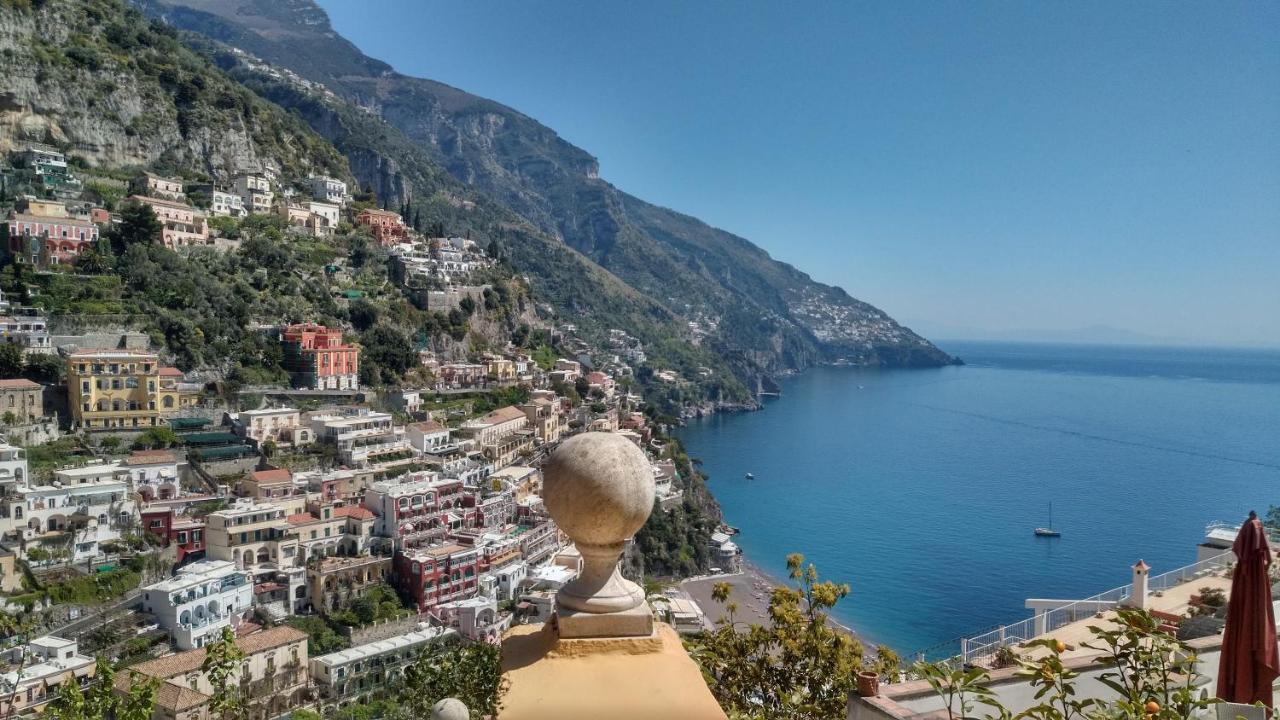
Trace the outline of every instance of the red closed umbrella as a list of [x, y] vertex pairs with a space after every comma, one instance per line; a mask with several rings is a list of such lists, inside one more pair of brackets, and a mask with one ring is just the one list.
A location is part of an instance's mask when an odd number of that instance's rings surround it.
[[1240, 530], [1232, 548], [1237, 560], [1233, 575], [1226, 626], [1223, 639], [1217, 690], [1219, 699], [1229, 702], [1250, 704], [1261, 702], [1271, 708], [1273, 695], [1272, 684], [1280, 673], [1280, 664], [1269, 574], [1271, 554], [1263, 525], [1252, 511]]

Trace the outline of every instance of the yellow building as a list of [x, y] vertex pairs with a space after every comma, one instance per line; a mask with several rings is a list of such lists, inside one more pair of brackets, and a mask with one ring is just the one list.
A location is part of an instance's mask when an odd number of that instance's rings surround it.
[[487, 375], [499, 381], [510, 381], [516, 378], [516, 370], [515, 363], [511, 360], [500, 356], [486, 355], [484, 361]]
[[163, 424], [162, 417], [194, 402], [196, 394], [180, 391], [179, 386], [180, 372], [175, 369], [162, 367], [156, 354], [138, 350], [80, 350], [69, 355], [67, 361], [68, 400], [75, 426], [88, 429], [145, 428]]

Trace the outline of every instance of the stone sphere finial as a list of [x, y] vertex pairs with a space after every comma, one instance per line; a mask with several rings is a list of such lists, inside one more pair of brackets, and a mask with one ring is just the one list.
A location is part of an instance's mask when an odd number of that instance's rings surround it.
[[467, 707], [461, 701], [454, 698], [446, 698], [439, 701], [433, 705], [431, 713], [431, 720], [470, 720], [470, 715]]
[[612, 433], [588, 432], [570, 438], [556, 449], [543, 467], [543, 500], [556, 523], [575, 543], [583, 557], [583, 572], [579, 577], [564, 586], [557, 596], [557, 603], [570, 609], [591, 613], [615, 612], [636, 607], [644, 601], [643, 591], [636, 584], [622, 578], [617, 571], [617, 564], [626, 542], [642, 527], [652, 511], [655, 494], [654, 479], [649, 461], [641, 450], [624, 437]]

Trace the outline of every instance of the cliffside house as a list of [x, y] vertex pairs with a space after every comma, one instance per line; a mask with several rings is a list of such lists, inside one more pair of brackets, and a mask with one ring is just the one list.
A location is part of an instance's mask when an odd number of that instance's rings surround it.
[[358, 345], [343, 343], [341, 330], [310, 323], [291, 325], [285, 328], [282, 334], [285, 367], [291, 375], [291, 381], [295, 387], [348, 390], [358, 388], [358, 381], [360, 349]]
[[371, 208], [361, 211], [356, 218], [356, 225], [369, 228], [374, 238], [383, 246], [390, 246], [403, 241], [408, 238], [408, 229], [400, 215], [392, 211]]
[[166, 177], [145, 171], [140, 173], [131, 180], [130, 190], [137, 195], [178, 201], [182, 199], [184, 194], [184, 180], [179, 177]]
[[8, 424], [20, 425], [29, 423], [44, 417], [43, 406], [44, 387], [38, 383], [27, 379], [0, 379], [0, 414]]
[[211, 245], [206, 216], [202, 212], [180, 201], [137, 195], [128, 198], [132, 201], [150, 207], [162, 225], [160, 241], [167, 249], [174, 250], [196, 246]]
[[241, 196], [244, 208], [248, 213], [263, 214], [269, 213], [274, 202], [274, 193], [271, 188], [271, 181], [265, 174], [247, 172], [236, 175], [233, 182], [236, 193]]
[[[99, 239], [99, 227], [92, 222], [69, 217], [63, 208], [60, 214], [47, 215], [13, 211], [9, 213], [6, 224], [7, 247], [10, 257], [17, 263], [29, 264], [43, 269], [57, 264], [72, 264], [86, 251], [93, 247]], [[57, 212], [48, 208], [53, 203], [43, 203], [40, 212]]]

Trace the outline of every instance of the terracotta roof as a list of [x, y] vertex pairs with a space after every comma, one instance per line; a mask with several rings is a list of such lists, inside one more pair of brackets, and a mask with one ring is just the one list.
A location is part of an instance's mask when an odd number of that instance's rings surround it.
[[480, 421], [490, 424], [498, 424], [520, 419], [526, 418], [525, 414], [520, 408], [513, 406], [509, 406], [495, 410], [479, 419]]
[[131, 466], [136, 465], [140, 465], [162, 463], [172, 463], [177, 461], [172, 453], [162, 450], [143, 450], [141, 451], [136, 451], [130, 456], [124, 459], [124, 464]]
[[[14, 215], [10, 220], [39, 223], [65, 225], [88, 228], [97, 228], [92, 222], [69, 217], [63, 217], [36, 215], [25, 213], [14, 213]], [[78, 238], [57, 238], [64, 239], [73, 240]]]
[[41, 385], [28, 379], [4, 379], [0, 381], [0, 389], [39, 389]]
[[174, 367], [167, 366], [159, 368], [159, 375], [163, 377], [182, 377], [184, 373], [180, 370]]
[[363, 520], [367, 519], [371, 519], [375, 516], [369, 509], [358, 506], [344, 506], [333, 510], [333, 517], [350, 517]]
[[300, 513], [291, 515], [286, 518], [287, 522], [293, 525], [303, 525], [318, 521], [320, 520], [309, 513]]
[[427, 421], [419, 422], [410, 424], [409, 426], [425, 433], [439, 432], [447, 429], [441, 424], [433, 420], [429, 420]]
[[[183, 685], [173, 682], [164, 682], [157, 688], [155, 702], [158, 707], [170, 710], [176, 713], [200, 706], [208, 702], [211, 697]], [[116, 676], [114, 683], [115, 688], [122, 693], [128, 691], [132, 684], [132, 680], [129, 674], [121, 673]]]
[[289, 469], [285, 468], [253, 471], [249, 477], [259, 484], [290, 482], [292, 481], [292, 475]]
[[[206, 652], [206, 648], [182, 652], [136, 665], [130, 669], [146, 675], [165, 679], [201, 669]], [[307, 640], [307, 634], [288, 626], [280, 626], [253, 633], [237, 639], [236, 644], [247, 656], [295, 642]]]

